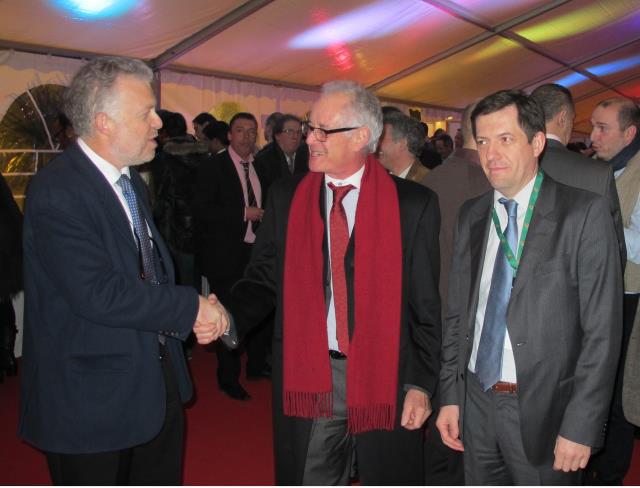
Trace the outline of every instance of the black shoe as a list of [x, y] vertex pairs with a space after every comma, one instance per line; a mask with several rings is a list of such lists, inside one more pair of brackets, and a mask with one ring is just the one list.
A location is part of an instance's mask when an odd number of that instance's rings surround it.
[[248, 369], [246, 374], [247, 380], [254, 381], [264, 379], [270, 379], [272, 375], [271, 367], [266, 364], [263, 368], [258, 370]]
[[238, 383], [232, 384], [225, 384], [219, 383], [219, 387], [221, 391], [231, 398], [237, 400], [242, 401], [246, 401], [251, 398], [247, 391]]

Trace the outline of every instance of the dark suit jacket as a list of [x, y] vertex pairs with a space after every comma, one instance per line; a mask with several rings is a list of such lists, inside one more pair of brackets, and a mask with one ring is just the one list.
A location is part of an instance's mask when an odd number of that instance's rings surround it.
[[[290, 177], [291, 175], [284, 153], [276, 142], [272, 142], [263, 148], [257, 155], [254, 162], [255, 169], [259, 176], [263, 192], [263, 198], [266, 202], [266, 195], [272, 183], [283, 177]], [[308, 147], [304, 141], [296, 152], [294, 167], [294, 174], [306, 174], [309, 170], [308, 164], [309, 154]]]
[[[403, 251], [403, 277], [397, 427], [393, 432], [375, 431], [358, 436], [358, 446], [367, 456], [358, 460], [362, 471], [372, 477], [361, 479], [362, 483], [384, 484], [403, 475], [393, 471], [399, 462], [414, 464], [419, 473], [422, 469], [422, 440], [420, 431], [410, 432], [398, 426], [404, 398], [403, 384], [415, 385], [433, 393], [436, 386], [439, 364], [440, 324], [439, 300], [437, 289], [439, 261], [437, 232], [439, 224], [437, 198], [431, 191], [419, 185], [394, 177], [399, 197]], [[244, 279], [235, 285], [229, 307], [241, 335], [257, 324], [276, 306], [276, 315], [273, 342], [273, 386], [274, 442], [276, 469], [276, 484], [301, 484], [312, 420], [284, 416], [282, 401], [282, 284], [287, 225], [290, 203], [301, 177], [294, 177], [276, 182], [270, 192], [263, 222]], [[345, 272], [348, 285], [348, 295], [353, 298], [354, 255], [352, 242], [357, 239], [356, 230], [352, 235], [345, 262]], [[350, 313], [350, 330], [358, 326]], [[324, 200], [319, 203], [318, 211], [322, 212]]]
[[463, 148], [456, 150], [440, 165], [431, 170], [425, 177], [424, 184], [437, 193], [439, 201], [441, 214], [440, 247], [441, 256], [440, 293], [442, 300], [442, 310], [446, 312], [446, 301], [452, 255], [454, 228], [459, 209], [465, 201], [478, 196], [488, 191], [491, 187], [481, 167], [477, 151]]
[[[546, 176], [533, 215], [518, 271], [513, 286], [507, 312], [507, 325], [516, 364], [522, 440], [527, 458], [535, 465], [551, 463], [557, 434], [580, 444], [597, 447], [602, 444], [615, 377], [621, 338], [622, 282], [618, 249], [607, 200], [592, 193], [557, 183]], [[493, 230], [490, 214], [493, 203], [493, 191], [464, 203], [460, 211], [455, 231], [454, 256], [450, 276], [448, 308], [444, 330], [441, 381], [442, 405], [460, 405], [461, 426], [464, 419], [465, 381], [473, 342], [480, 281], [488, 236]]]
[[213, 157], [199, 167], [194, 198], [194, 215], [196, 219], [196, 257], [202, 273], [213, 283], [232, 283], [241, 278], [246, 262], [245, 254], [242, 249], [247, 223], [244, 219], [245, 205], [244, 194], [239, 176], [229, 153], [226, 151]]
[[623, 225], [618, 195], [611, 165], [605, 162], [585, 157], [581, 154], [569, 150], [558, 141], [551, 139], [547, 139], [545, 149], [540, 163], [544, 172], [560, 183], [590, 191], [606, 197], [609, 202], [609, 207], [614, 223], [623, 269], [626, 262], [626, 249]]
[[[192, 388], [179, 339], [185, 339], [191, 330], [197, 314], [198, 298], [193, 288], [167, 285], [154, 286], [140, 279], [138, 250], [125, 212], [111, 186], [75, 143], [34, 177], [27, 193], [24, 231], [25, 287], [25, 320], [19, 436], [44, 451], [76, 454], [116, 450], [142, 444], [156, 436], [164, 422], [166, 394], [159, 356], [158, 332], [167, 331], [166, 341], [183, 402], [191, 398]], [[133, 168], [131, 178], [167, 273], [168, 282], [173, 283], [173, 270], [168, 250], [153, 223], [141, 180]]]

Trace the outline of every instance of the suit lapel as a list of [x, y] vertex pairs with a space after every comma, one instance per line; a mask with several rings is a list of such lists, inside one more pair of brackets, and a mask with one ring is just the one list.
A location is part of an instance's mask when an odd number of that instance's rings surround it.
[[488, 233], [491, 223], [490, 213], [493, 201], [493, 191], [488, 192], [479, 199], [471, 210], [470, 214], [469, 229], [470, 255], [470, 289], [471, 295], [469, 299], [469, 318], [468, 329], [472, 335], [475, 327], [475, 319], [478, 302], [481, 277], [487, 245], [488, 237]]
[[89, 187], [93, 189], [105, 211], [106, 214], [113, 224], [112, 228], [116, 230], [131, 247], [133, 251], [137, 253], [137, 247], [132, 234], [129, 220], [117, 196], [109, 183], [100, 172], [93, 163], [77, 145], [74, 145], [72, 150], [76, 152], [73, 161], [77, 170], [84, 175]]
[[544, 180], [540, 191], [540, 195], [536, 204], [523, 250], [518, 271], [511, 294], [511, 302], [519, 294], [526, 285], [527, 281], [533, 278], [535, 270], [539, 263], [540, 256], [544, 251], [550, 240], [550, 236], [553, 232], [556, 225], [556, 221], [554, 217], [554, 212], [556, 196], [556, 186], [554, 181], [547, 176]]

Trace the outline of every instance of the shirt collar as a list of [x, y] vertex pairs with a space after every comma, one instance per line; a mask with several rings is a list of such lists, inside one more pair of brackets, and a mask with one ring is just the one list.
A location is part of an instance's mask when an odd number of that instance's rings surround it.
[[250, 154], [247, 158], [243, 158], [235, 151], [231, 145], [230, 144], [227, 148], [229, 155], [234, 163], [237, 165], [239, 165], [241, 161], [253, 162], [253, 154]]
[[[518, 214], [519, 216], [526, 212], [537, 175], [537, 172], [532, 179], [517, 193], [513, 199], [517, 202], [518, 206]], [[497, 190], [494, 190], [494, 206], [496, 209], [504, 206], [498, 202], [499, 198], [508, 198]]]
[[79, 147], [98, 169], [111, 185], [115, 185], [123, 174], [130, 178], [130, 170], [128, 166], [126, 166], [120, 170], [99, 155], [94, 151], [91, 148], [82, 138], [78, 137], [77, 142]]
[[559, 142], [563, 144], [564, 145], [563, 141], [557, 135], [550, 133], [546, 133], [545, 136], [547, 139], [551, 139]]
[[330, 175], [325, 174], [325, 184], [333, 183], [336, 186], [344, 186], [350, 184], [356, 188], [359, 189], [361, 185], [361, 180], [365, 169], [365, 165], [362, 166], [357, 172], [345, 179], [341, 180], [336, 179], [329, 176]]

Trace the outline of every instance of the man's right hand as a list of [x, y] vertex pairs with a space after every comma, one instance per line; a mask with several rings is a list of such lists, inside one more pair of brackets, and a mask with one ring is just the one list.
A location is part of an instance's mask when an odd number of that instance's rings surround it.
[[250, 221], [259, 221], [263, 218], [264, 212], [264, 210], [260, 208], [256, 207], [251, 207], [249, 206], [245, 208], [245, 215], [247, 220]]
[[455, 405], [447, 405], [441, 407], [438, 417], [436, 421], [436, 426], [440, 433], [443, 443], [452, 449], [458, 451], [464, 451], [464, 447], [462, 442], [459, 437], [459, 406]]
[[193, 330], [199, 344], [208, 344], [217, 339], [229, 329], [229, 320], [228, 315], [224, 307], [219, 303], [214, 295], [210, 295], [208, 300], [200, 295], [199, 300], [199, 308]]

